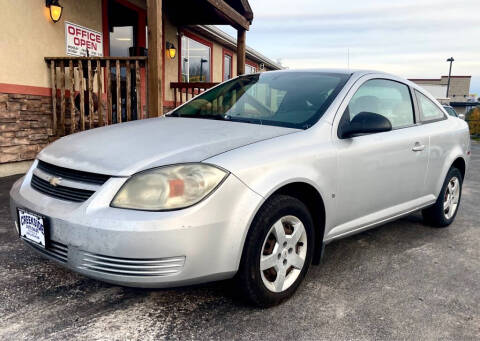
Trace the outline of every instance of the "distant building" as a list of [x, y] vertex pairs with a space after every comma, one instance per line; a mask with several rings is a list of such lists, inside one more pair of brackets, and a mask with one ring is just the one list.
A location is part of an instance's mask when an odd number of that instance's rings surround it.
[[411, 81], [419, 85], [431, 93], [437, 100], [443, 104], [449, 104], [460, 114], [465, 114], [470, 108], [474, 106], [475, 99], [472, 99], [470, 95], [470, 90], [471, 76], [451, 76], [449, 93], [447, 97], [447, 93], [448, 76], [441, 76], [441, 78], [435, 79], [424, 78], [416, 79], [408, 79]]

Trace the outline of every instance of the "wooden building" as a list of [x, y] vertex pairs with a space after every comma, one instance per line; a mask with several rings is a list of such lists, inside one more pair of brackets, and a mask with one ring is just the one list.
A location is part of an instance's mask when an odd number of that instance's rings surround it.
[[[25, 1], [8, 1], [2, 4], [0, 14], [2, 37], [0, 43], [0, 164], [30, 160], [47, 144], [58, 137], [90, 128], [132, 120], [158, 116], [217, 83], [241, 74], [280, 69], [279, 65], [246, 45], [246, 37], [254, 16], [247, 0], [29, 0]], [[213, 25], [229, 25], [237, 30], [237, 38], [232, 37]]]

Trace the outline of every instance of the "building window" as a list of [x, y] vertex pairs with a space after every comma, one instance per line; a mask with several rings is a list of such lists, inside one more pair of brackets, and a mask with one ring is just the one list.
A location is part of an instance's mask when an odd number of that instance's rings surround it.
[[182, 60], [181, 67], [181, 78], [182, 82], [210, 82], [211, 80], [210, 74], [211, 66], [211, 47], [195, 39], [186, 36], [182, 36], [181, 41], [181, 56]]
[[245, 64], [245, 74], [252, 74], [257, 72], [257, 68], [254, 66], [250, 64]]
[[233, 55], [234, 54], [229, 51], [225, 50], [223, 50], [223, 81], [230, 80], [233, 76]]

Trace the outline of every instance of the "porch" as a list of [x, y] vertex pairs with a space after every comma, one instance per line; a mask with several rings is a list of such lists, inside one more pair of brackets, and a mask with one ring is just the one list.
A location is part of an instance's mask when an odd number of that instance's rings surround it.
[[[101, 126], [163, 115], [165, 107], [175, 107], [216, 84], [211, 77], [189, 78], [181, 77], [180, 63], [181, 53], [181, 37], [178, 37], [179, 54], [178, 59], [178, 81], [166, 81], [166, 73], [173, 63], [167, 55], [166, 44], [171, 38], [165, 38], [165, 26], [167, 22], [178, 28], [177, 35], [195, 25], [230, 25], [237, 30], [236, 54], [237, 58], [237, 74], [245, 74], [246, 54], [246, 46], [245, 37], [254, 16], [247, 0], [189, 0], [175, 1], [147, 0], [144, 19], [148, 31], [143, 38], [137, 39], [137, 46], [131, 48], [129, 57], [111, 57], [109, 49], [104, 49], [104, 57], [44, 57], [45, 61], [48, 66], [52, 95], [52, 127], [54, 136], [60, 136]], [[109, 5], [113, 0], [103, 0], [104, 8], [104, 12], [109, 13]], [[115, 1], [127, 5], [127, 0], [114, 0]], [[213, 59], [213, 52], [209, 52]], [[166, 101], [166, 92], [169, 97]]]

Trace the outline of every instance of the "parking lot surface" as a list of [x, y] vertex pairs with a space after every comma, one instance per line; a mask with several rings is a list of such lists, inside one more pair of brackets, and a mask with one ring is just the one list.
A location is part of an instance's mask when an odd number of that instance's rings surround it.
[[8, 191], [18, 176], [0, 178], [0, 339], [51, 339], [55, 340], [76, 339], [227, 339], [271, 340], [288, 339], [453, 339], [457, 340], [480, 339], [480, 144], [473, 143], [471, 168], [464, 185], [461, 207], [455, 222], [448, 229], [436, 229], [424, 226], [418, 213], [352, 237], [327, 245], [322, 265], [311, 268], [303, 284], [294, 297], [280, 306], [262, 310], [248, 306], [236, 296], [229, 281], [176, 289], [150, 290], [126, 288], [107, 284], [75, 274], [37, 255], [17, 238], [9, 212]]

